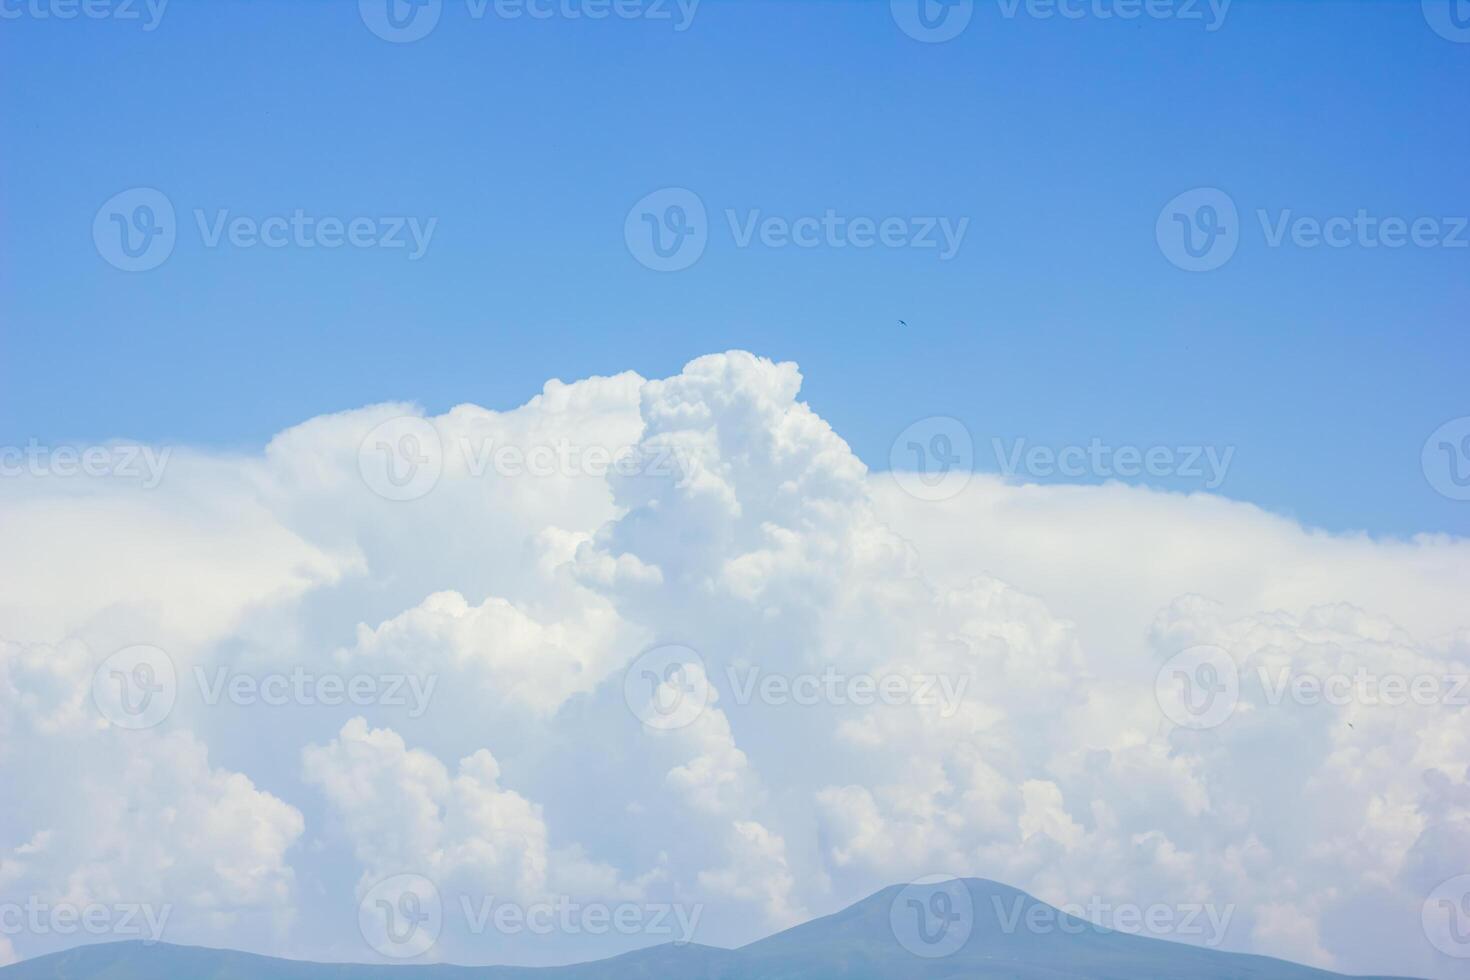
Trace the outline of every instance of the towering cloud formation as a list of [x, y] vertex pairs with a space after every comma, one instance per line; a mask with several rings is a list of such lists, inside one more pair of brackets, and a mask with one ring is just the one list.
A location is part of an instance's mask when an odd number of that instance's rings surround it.
[[[53, 902], [172, 903], [170, 940], [246, 944], [265, 951], [359, 959], [371, 954], [355, 931], [358, 900], [383, 877], [410, 872], [431, 879], [445, 896], [444, 934], [428, 956], [464, 961], [573, 958], [661, 937], [537, 936], [535, 945], [477, 934], [454, 915], [457, 898], [704, 904], [699, 941], [735, 942], [837, 907], [880, 886], [937, 872], [999, 878], [1057, 904], [1200, 903], [1231, 911], [1225, 945], [1347, 970], [1452, 975], [1420, 927], [1422, 902], [1441, 880], [1470, 871], [1469, 693], [1455, 681], [1470, 672], [1470, 543], [1438, 536], [1394, 542], [1312, 531], [1242, 503], [1121, 486], [1041, 488], [981, 477], [943, 503], [912, 498], [887, 474], [873, 474], [799, 397], [798, 368], [735, 352], [695, 359], [676, 377], [648, 382], [632, 374], [548, 386], [510, 412], [463, 406], [431, 419], [408, 405], [382, 405], [311, 420], [278, 435], [259, 457], [176, 450], [157, 489], [99, 480], [26, 477], [0, 486], [0, 782], [0, 892]], [[154, 728], [127, 731], [94, 704], [94, 670], [115, 651], [141, 643], [167, 653], [174, 706]], [[1213, 650], [1209, 679], [1234, 682], [1210, 727], [1182, 724], [1161, 703], [1160, 670], [1190, 649]], [[64, 945], [70, 936], [6, 935], [20, 956]], [[694, 652], [677, 665], [644, 656], [672, 643]], [[1386, 696], [1388, 678], [1419, 684], [1405, 698]]]

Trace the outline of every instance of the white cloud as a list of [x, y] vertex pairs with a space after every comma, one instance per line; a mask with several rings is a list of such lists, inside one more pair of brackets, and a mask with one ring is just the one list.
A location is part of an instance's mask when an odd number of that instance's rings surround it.
[[587, 897], [581, 889], [590, 885], [607, 889], [602, 896], [627, 892], [613, 868], [588, 861], [576, 845], [553, 850], [541, 808], [513, 790], [502, 788], [499, 762], [484, 748], [461, 759], [453, 775], [433, 754], [407, 747], [402, 737], [390, 729], [371, 729], [362, 717], [350, 719], [333, 740], [324, 746], [308, 745], [301, 753], [305, 779], [323, 791], [363, 867], [363, 889], [383, 878], [405, 872], [423, 875], [442, 888], [457, 886], [480, 895], [510, 895], [522, 901], [538, 900], [576, 888], [577, 897]]
[[1257, 941], [1270, 948], [1281, 951], [1280, 955], [1305, 964], [1331, 968], [1335, 965], [1332, 956], [1323, 949], [1317, 934], [1317, 927], [1312, 915], [1312, 910], [1284, 904], [1267, 904], [1258, 908], [1254, 936]]
[[797, 884], [787, 861], [785, 840], [756, 821], [735, 821], [729, 844], [730, 864], [721, 869], [700, 872], [697, 879], [700, 886], [715, 894], [755, 903], [763, 909], [766, 921], [775, 928], [786, 928], [808, 918], [808, 913], [795, 898]]
[[1028, 780], [1021, 785], [1022, 809], [1018, 821], [1018, 825], [1023, 841], [1035, 835], [1045, 835], [1068, 850], [1077, 846], [1085, 836], [1083, 830], [1070, 816], [1065, 809], [1060, 788], [1053, 782], [1037, 780]]
[[[385, 404], [310, 420], [279, 434], [259, 457], [176, 451], [159, 489], [21, 479], [0, 490], [0, 672], [0, 778], [23, 792], [0, 816], [0, 880], [60, 882], [77, 893], [170, 895], [228, 918], [296, 906], [307, 923], [234, 934], [259, 948], [359, 958], [351, 931], [333, 934], [370, 878], [413, 870], [465, 887], [516, 894], [641, 895], [710, 903], [700, 941], [740, 941], [902, 880], [938, 872], [996, 877], [1053, 901], [1211, 902], [1238, 906], [1228, 946], [1364, 971], [1442, 974], [1417, 931], [1417, 904], [1441, 879], [1470, 869], [1470, 714], [1460, 705], [1272, 704], [1273, 677], [1370, 672], [1432, 678], [1470, 673], [1470, 542], [1436, 535], [1401, 541], [1316, 531], [1242, 503], [1123, 487], [1034, 487], [981, 477], [948, 502], [918, 501], [864, 466], [799, 396], [798, 369], [737, 352], [694, 360], [677, 377], [649, 382], [630, 374], [547, 385], [542, 394], [510, 412], [463, 406], [427, 420], [444, 452], [438, 485], [417, 500], [388, 501], [362, 479], [358, 449], [369, 431], [417, 408]], [[109, 730], [90, 705], [90, 672], [102, 655], [140, 641], [168, 648], [185, 679], [194, 665], [434, 673], [441, 684], [423, 719], [353, 706], [243, 713], [208, 709], [181, 687], [179, 708], [158, 731]], [[952, 711], [911, 704], [770, 704], [733, 697], [731, 664], [779, 674], [934, 675], [965, 686]], [[685, 644], [700, 652], [720, 698], [685, 730], [652, 735], [622, 703], [622, 670], [650, 644]], [[1222, 647], [1240, 672], [1241, 703], [1225, 725], [1197, 733], [1173, 727], [1155, 703], [1155, 672], [1173, 653], [1196, 643]], [[541, 476], [481, 470], [485, 448], [509, 446], [631, 447], [679, 465], [611, 475], [560, 464]], [[37, 773], [26, 761], [62, 754], [80, 764]], [[83, 819], [104, 811], [101, 832], [87, 835]], [[1407, 922], [1387, 939], [1367, 925]], [[458, 958], [495, 957], [468, 945]]]
[[[674, 736], [686, 747], [691, 756], [668, 771], [667, 780], [695, 810], [717, 816], [747, 812], [754, 802], [758, 789], [746, 755], [736, 746], [727, 715], [717, 707], [718, 690], [710, 686], [712, 701], [688, 726], [677, 730]], [[694, 679], [686, 682], [703, 688], [708, 679]], [[701, 671], [697, 664], [688, 667], [691, 672]]]
[[249, 921], [276, 932], [289, 926], [296, 905], [295, 876], [288, 855], [303, 830], [302, 814], [243, 775], [211, 764], [206, 744], [188, 731], [126, 731], [110, 726], [90, 703], [93, 660], [84, 644], [70, 640], [54, 648], [0, 643], [0, 770], [7, 788], [7, 805], [0, 817], [0, 880], [9, 895], [25, 895], [47, 905], [145, 905], [162, 912], [176, 928], [219, 937]]
[[590, 692], [620, 664], [619, 654], [636, 641], [608, 603], [582, 590], [576, 590], [581, 601], [537, 613], [493, 595], [476, 606], [456, 591], [434, 592], [416, 606], [372, 628], [360, 624], [350, 663], [392, 665], [420, 672], [452, 674], [457, 681], [474, 684], [490, 702], [522, 707], [541, 714], [552, 713], [573, 694]]

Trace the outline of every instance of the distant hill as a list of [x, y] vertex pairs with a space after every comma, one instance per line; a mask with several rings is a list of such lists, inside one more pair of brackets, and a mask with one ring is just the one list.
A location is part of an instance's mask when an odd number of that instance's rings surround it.
[[0, 980], [678, 980], [1048, 980], [1327, 980], [1341, 975], [1264, 957], [1237, 954], [1107, 930], [1070, 916], [1015, 889], [987, 880], [965, 879], [930, 885], [891, 886], [834, 915], [820, 918], [733, 951], [692, 944], [656, 946], [593, 963], [547, 968], [319, 964], [281, 960], [232, 951], [136, 942], [90, 945], [1, 968]]

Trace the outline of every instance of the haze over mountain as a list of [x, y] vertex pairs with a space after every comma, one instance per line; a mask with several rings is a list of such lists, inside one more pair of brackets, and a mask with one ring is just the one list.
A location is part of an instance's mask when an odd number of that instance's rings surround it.
[[[981, 879], [956, 879], [932, 884], [888, 887], [834, 915], [816, 919], [733, 951], [698, 944], [659, 945], [598, 962], [556, 967], [477, 967], [298, 963], [233, 951], [133, 942], [88, 945], [0, 969], [0, 980], [375, 980], [784, 980], [834, 978], [849, 980], [944, 980], [998, 978], [1013, 980], [1178, 980], [1324, 980], [1341, 975], [1266, 957], [1239, 954], [1110, 930], [1071, 915], [1008, 886]], [[1209, 911], [1181, 904], [1177, 931], [1196, 938], [1210, 935]]]

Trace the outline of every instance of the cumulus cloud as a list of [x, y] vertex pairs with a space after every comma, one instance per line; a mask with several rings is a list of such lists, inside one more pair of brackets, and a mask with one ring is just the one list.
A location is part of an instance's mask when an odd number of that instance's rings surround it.
[[756, 905], [770, 924], [783, 928], [802, 920], [806, 914], [797, 896], [799, 889], [788, 862], [784, 839], [752, 817], [764, 804], [764, 791], [744, 752], [737, 747], [726, 713], [718, 707], [719, 691], [704, 674], [702, 666], [695, 664], [685, 668], [693, 675], [685, 682], [708, 692], [709, 704], [688, 724], [665, 734], [678, 744], [682, 760], [667, 772], [666, 783], [699, 815], [709, 820], [728, 855], [727, 865], [698, 871], [698, 885], [708, 893]]
[[[680, 793], [691, 807], [709, 814], [726, 815], [747, 810], [758, 790], [746, 756], [736, 745], [727, 716], [712, 704], [704, 709], [678, 736], [689, 745], [690, 757], [668, 771], [667, 782]], [[707, 678], [693, 683], [709, 684]]]
[[121, 731], [99, 715], [91, 700], [94, 660], [85, 644], [71, 640], [53, 648], [0, 642], [0, 768], [8, 790], [0, 825], [0, 889], [46, 907], [143, 906], [175, 928], [220, 936], [252, 922], [278, 936], [290, 925], [296, 900], [295, 875], [288, 856], [303, 831], [303, 814], [240, 773], [211, 764], [207, 746], [189, 731]]
[[785, 840], [756, 821], [736, 821], [731, 828], [729, 866], [698, 873], [698, 883], [711, 893], [754, 903], [763, 910], [766, 919], [773, 927], [786, 928], [807, 918], [807, 913], [795, 897], [798, 887], [787, 860]]
[[[1199, 902], [1235, 908], [1225, 945], [1348, 970], [1449, 975], [1418, 929], [1419, 903], [1440, 880], [1470, 869], [1470, 718], [1452, 685], [1470, 670], [1470, 542], [1439, 535], [1400, 541], [1322, 532], [1236, 501], [1123, 486], [1035, 487], [980, 476], [949, 501], [918, 500], [867, 467], [801, 398], [798, 367], [734, 352], [695, 359], [673, 378], [611, 377], [548, 383], [539, 396], [507, 412], [466, 405], [434, 417], [411, 405], [378, 405], [301, 422], [252, 456], [177, 451], [156, 491], [104, 482], [20, 479], [0, 488], [0, 778], [23, 789], [0, 813], [0, 883], [57, 882], [62, 894], [170, 896], [196, 913], [181, 939], [233, 936], [260, 949], [360, 960], [361, 943], [340, 929], [364, 888], [383, 876], [412, 870], [460, 888], [530, 897], [560, 894], [707, 903], [700, 941], [739, 942], [897, 882], [936, 872], [997, 877], [1054, 902]], [[428, 712], [416, 718], [377, 704], [239, 710], [202, 704], [188, 682], [194, 666], [262, 672], [305, 665], [317, 671], [423, 674], [439, 680]], [[179, 707], [156, 730], [119, 732], [91, 704], [91, 673], [102, 656], [140, 641], [166, 647], [180, 669]], [[715, 697], [680, 730], [650, 732], [624, 702], [623, 671], [652, 643], [694, 648]], [[1174, 654], [1201, 645], [1221, 651], [1238, 682], [1238, 701], [1220, 725], [1180, 726], [1160, 707], [1155, 679]], [[733, 669], [766, 675], [943, 680], [949, 699], [781, 701], [735, 683]], [[1386, 704], [1351, 678], [1440, 678], [1431, 700]], [[383, 454], [433, 470], [418, 493], [374, 484]], [[1299, 691], [1347, 677], [1348, 698], [1304, 699]], [[463, 943], [444, 958], [491, 961], [505, 952]], [[254, 915], [272, 920], [254, 931], [208, 932]], [[21, 955], [46, 947], [38, 937], [16, 938]], [[36, 773], [35, 758], [78, 761]]]
[[577, 589], [586, 600], [571, 607], [566, 604], [540, 613], [492, 595], [475, 606], [455, 590], [429, 594], [421, 603], [373, 627], [360, 624], [349, 658], [352, 662], [394, 665], [426, 672], [448, 672], [458, 680], [477, 685], [488, 702], [519, 707], [541, 714], [552, 712], [574, 694], [590, 692], [620, 664], [619, 654], [633, 642], [633, 635], [607, 602]]
[[324, 746], [306, 746], [301, 756], [306, 780], [322, 789], [351, 842], [369, 882], [409, 870], [440, 880], [463, 875], [493, 891], [506, 890], [518, 896], [546, 892], [548, 836], [539, 808], [517, 793], [499, 787], [500, 769], [491, 752], [482, 749], [460, 760], [455, 774], [431, 754], [408, 748], [401, 736], [389, 729], [370, 729], [364, 718], [349, 719], [336, 738]]

